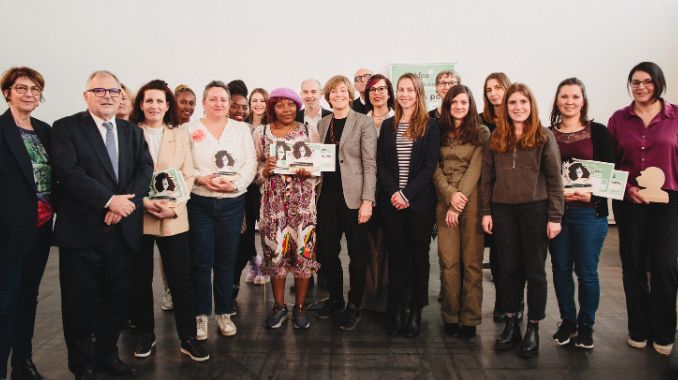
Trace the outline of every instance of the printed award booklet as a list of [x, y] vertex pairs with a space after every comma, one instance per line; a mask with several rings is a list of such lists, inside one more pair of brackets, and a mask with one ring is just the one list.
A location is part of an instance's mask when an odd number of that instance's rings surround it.
[[295, 174], [299, 168], [304, 168], [314, 176], [320, 176], [321, 172], [332, 172], [336, 170], [335, 165], [335, 161], [336, 145], [332, 144], [311, 143], [304, 140], [290, 140], [278, 139], [275, 144], [271, 144], [269, 150], [269, 155], [277, 157], [276, 166], [273, 173], [280, 174]]
[[584, 192], [590, 192], [594, 195], [619, 200], [623, 199], [628, 176], [628, 172], [615, 170], [612, 163], [589, 160], [572, 159], [574, 160], [564, 162], [562, 168], [562, 174], [565, 193]]
[[174, 168], [170, 168], [161, 171], [155, 172], [153, 174], [149, 190], [149, 198], [155, 200], [165, 200], [177, 202], [183, 202], [188, 200], [190, 196], [187, 191], [182, 172]]
[[608, 184], [607, 190], [603, 192], [594, 193], [594, 195], [605, 197], [618, 200], [623, 200], [627, 183], [629, 173], [625, 171], [614, 170]]

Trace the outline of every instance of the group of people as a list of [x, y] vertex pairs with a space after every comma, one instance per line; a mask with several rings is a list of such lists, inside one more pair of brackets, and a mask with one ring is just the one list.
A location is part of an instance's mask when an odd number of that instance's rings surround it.
[[[309, 329], [312, 320], [305, 301], [315, 273], [326, 284], [329, 297], [314, 314], [318, 318], [335, 318], [339, 330], [355, 330], [363, 308], [386, 312], [385, 328], [388, 335], [415, 338], [421, 330], [422, 311], [429, 301], [429, 247], [436, 232], [441, 275], [441, 314], [445, 334], [471, 340], [481, 322], [483, 250], [488, 245], [496, 294], [494, 318], [506, 324], [495, 345], [498, 351], [518, 350], [521, 357], [533, 357], [539, 352], [539, 323], [545, 316], [547, 289], [545, 262], [549, 250], [561, 321], [553, 337], [557, 344], [593, 349], [593, 328], [600, 295], [597, 265], [607, 230], [608, 200], [583, 191], [563, 193], [562, 171], [576, 159], [610, 162], [630, 174], [624, 200], [614, 201], [628, 314], [628, 345], [641, 349], [651, 342], [658, 354], [670, 355], [674, 343], [678, 278], [678, 108], [661, 97], [667, 85], [662, 70], [654, 63], [642, 62], [631, 69], [626, 83], [634, 101], [613, 114], [607, 126], [591, 121], [585, 86], [577, 77], [563, 80], [556, 89], [548, 129], [541, 124], [535, 97], [527, 84], [511, 82], [504, 73], [490, 73], [483, 84], [483, 110], [457, 72], [444, 70], [435, 77], [440, 107], [427, 111], [423, 83], [416, 74], [403, 74], [394, 85], [386, 76], [361, 68], [352, 79], [336, 74], [323, 85], [315, 78], [302, 81], [300, 93], [287, 88], [248, 90], [243, 81], [211, 81], [202, 92], [203, 117], [191, 121], [198, 96], [184, 84], [172, 91], [163, 80], [149, 81], [134, 94], [107, 70], [91, 73], [82, 94], [88, 109], [56, 121], [52, 127], [30, 115], [41, 104], [45, 81], [39, 72], [27, 67], [10, 68], [0, 79], [0, 87], [9, 108], [0, 118], [0, 248], [0, 378], [7, 378], [7, 362], [11, 351], [12, 379], [42, 379], [30, 355], [39, 286], [51, 244], [58, 245], [63, 326], [68, 352], [68, 366], [78, 379], [96, 379], [99, 373], [134, 375], [135, 367], [120, 360], [116, 344], [122, 328], [128, 324], [140, 335], [133, 356], [141, 358], [151, 355], [155, 346], [152, 281], [155, 245], [161, 256], [164, 284], [162, 309], [173, 309], [181, 352], [197, 362], [210, 359], [203, 341], [207, 339], [213, 307], [219, 335], [237, 335], [234, 319], [241, 274], [249, 264], [245, 281], [272, 285], [274, 304], [264, 323], [273, 330], [290, 318], [295, 329]], [[279, 142], [335, 145], [335, 170], [318, 174], [302, 167], [286, 175], [277, 170]], [[635, 179], [647, 167], [657, 167], [664, 172], [668, 203], [649, 203]], [[340, 253], [341, 236], [346, 237], [350, 286], [345, 298]], [[294, 276], [294, 300], [291, 316], [284, 295], [287, 274]], [[255, 250], [256, 225], [261, 233], [261, 256]], [[521, 325], [525, 300], [527, 305], [527, 327], [523, 337]], [[573, 270], [578, 278], [578, 306], [574, 299]], [[172, 194], [179, 187], [191, 195], [186, 199]], [[151, 196], [155, 183], [162, 196]], [[323, 96], [332, 110], [320, 107]], [[179, 173], [171, 182], [168, 172]]]

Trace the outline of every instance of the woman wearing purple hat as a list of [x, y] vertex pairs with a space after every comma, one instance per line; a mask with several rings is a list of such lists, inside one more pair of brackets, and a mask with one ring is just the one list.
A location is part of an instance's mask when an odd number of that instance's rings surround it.
[[[267, 328], [279, 328], [287, 318], [288, 310], [284, 300], [285, 283], [288, 272], [292, 272], [295, 279], [295, 304], [293, 310], [293, 327], [299, 329], [307, 329], [310, 325], [304, 305], [310, 278], [320, 267], [316, 259], [315, 241], [316, 209], [316, 189], [320, 178], [311, 176], [309, 171], [302, 169], [297, 170], [295, 174], [275, 174], [274, 170], [278, 159], [290, 160], [293, 156], [293, 147], [321, 142], [316, 128], [295, 122], [297, 112], [301, 107], [302, 101], [294, 91], [284, 88], [278, 88], [271, 92], [267, 107], [270, 124], [257, 126], [253, 134], [254, 144], [257, 152], [258, 168], [257, 178], [261, 191], [260, 228], [264, 258], [261, 270], [264, 275], [270, 276], [275, 304], [266, 322]], [[275, 147], [272, 155], [271, 146]]]

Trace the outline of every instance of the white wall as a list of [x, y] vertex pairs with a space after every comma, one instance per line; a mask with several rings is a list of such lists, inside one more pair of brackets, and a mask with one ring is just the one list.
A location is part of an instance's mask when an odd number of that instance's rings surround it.
[[2, 0], [0, 4], [0, 71], [15, 65], [27, 65], [39, 70], [46, 78], [45, 102], [33, 115], [48, 122], [84, 109], [81, 95], [86, 77], [91, 71], [104, 68], [113, 71], [126, 83], [136, 89], [148, 80], [162, 78], [173, 86], [183, 81], [199, 91], [211, 79], [244, 79], [250, 88], [287, 86], [296, 89], [302, 79], [312, 76], [324, 80], [338, 72], [351, 77], [358, 66], [365, 66], [386, 74], [390, 63], [457, 62], [463, 81], [473, 89], [479, 104], [484, 77], [491, 71], [505, 71], [512, 80], [528, 83], [538, 97], [543, 121], [547, 120], [557, 83], [566, 77], [577, 76], [588, 86], [592, 117], [605, 123], [612, 112], [630, 102], [625, 86], [626, 75], [633, 65], [644, 60], [654, 61], [662, 67], [668, 79], [667, 100], [678, 104], [678, 0], [573, 0], [569, 1], [517, 0], [494, 1], [472, 0], [463, 2], [446, 0], [413, 1], [355, 0], [329, 2], [308, 0], [287, 1], [163, 0], [131, 0], [101, 1], [83, 0], [47, 1]]

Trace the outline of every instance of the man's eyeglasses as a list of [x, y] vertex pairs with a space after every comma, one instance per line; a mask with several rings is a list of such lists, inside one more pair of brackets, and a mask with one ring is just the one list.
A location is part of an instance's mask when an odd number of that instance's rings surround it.
[[647, 79], [642, 81], [638, 80], [632, 80], [631, 83], [631, 87], [635, 89], [639, 88], [641, 84], [646, 88], [648, 88], [654, 86], [654, 82], [650, 79]]
[[369, 93], [373, 94], [385, 92], [387, 90], [387, 86], [380, 86], [378, 87], [372, 87], [368, 90], [369, 92]]
[[354, 77], [354, 81], [357, 82], [365, 82], [374, 74], [369, 73], [367, 74], [365, 74], [357, 76]]
[[94, 88], [86, 91], [86, 92], [90, 92], [94, 94], [95, 96], [100, 97], [104, 97], [108, 91], [111, 97], [117, 97], [121, 95], [122, 91], [122, 89], [118, 88], [112, 88], [108, 89], [104, 88]]
[[436, 85], [443, 87], [451, 87], [458, 84], [458, 82], [456, 81], [441, 81]]
[[37, 96], [41, 95], [42, 91], [43, 90], [36, 86], [30, 87], [23, 85], [16, 85], [13, 87], [16, 93], [20, 95], [24, 95], [25, 94], [30, 90], [31, 95], [36, 96]]

